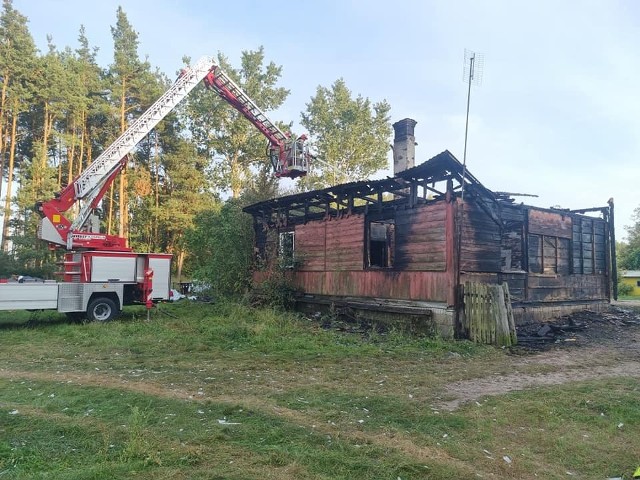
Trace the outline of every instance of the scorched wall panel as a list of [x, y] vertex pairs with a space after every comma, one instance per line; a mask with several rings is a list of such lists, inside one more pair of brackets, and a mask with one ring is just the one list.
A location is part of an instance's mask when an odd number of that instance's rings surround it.
[[572, 238], [572, 219], [570, 215], [531, 209], [528, 215], [528, 229], [529, 233], [550, 236], [565, 238]]
[[295, 256], [301, 265], [299, 270], [304, 271], [325, 271], [326, 247], [326, 226], [328, 222], [324, 221], [319, 221], [295, 226]]
[[607, 298], [606, 277], [598, 275], [573, 275], [565, 276], [528, 274], [528, 296], [527, 300], [533, 302], [541, 302], [579, 300], [595, 300]]
[[442, 202], [411, 209], [397, 211], [395, 219], [396, 229], [396, 260], [394, 268], [409, 271], [446, 271], [446, 204]]
[[306, 293], [321, 295], [403, 299], [453, 303], [453, 288], [451, 282], [451, 276], [445, 272], [418, 272], [368, 271], [308, 272], [297, 272], [293, 278], [296, 286]]
[[461, 270], [471, 272], [500, 272], [502, 268], [501, 247], [501, 237], [500, 226], [483, 210], [473, 202], [465, 201], [462, 222], [460, 262]]
[[332, 220], [328, 221], [326, 225], [326, 259], [325, 263], [327, 271], [340, 271], [363, 270], [364, 260], [364, 218], [362, 215], [354, 216]]

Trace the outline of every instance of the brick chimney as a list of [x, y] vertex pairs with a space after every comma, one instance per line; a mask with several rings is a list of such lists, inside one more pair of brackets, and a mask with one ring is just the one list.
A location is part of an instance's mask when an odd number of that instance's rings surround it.
[[415, 142], [414, 129], [417, 122], [411, 118], [406, 118], [393, 124], [394, 132], [393, 158], [394, 162], [394, 175], [407, 169], [415, 166]]

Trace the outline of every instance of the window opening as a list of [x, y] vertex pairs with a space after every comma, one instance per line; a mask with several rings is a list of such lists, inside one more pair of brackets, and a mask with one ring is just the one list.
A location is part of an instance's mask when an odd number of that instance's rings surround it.
[[564, 275], [569, 274], [569, 239], [551, 236], [533, 234], [529, 234], [528, 241], [529, 273], [559, 274]]
[[385, 220], [383, 221], [373, 221], [369, 222], [368, 243], [368, 267], [388, 268], [393, 267], [395, 244], [395, 227], [394, 220]]
[[281, 232], [279, 235], [279, 246], [278, 250], [280, 262], [280, 266], [284, 268], [293, 268], [294, 264], [295, 236], [293, 231], [287, 232]]

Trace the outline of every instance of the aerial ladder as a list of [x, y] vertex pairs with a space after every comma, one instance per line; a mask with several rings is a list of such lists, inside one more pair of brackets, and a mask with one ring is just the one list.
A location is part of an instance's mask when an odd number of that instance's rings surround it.
[[290, 133], [286, 134], [273, 123], [266, 116], [260, 109], [226, 73], [219, 66], [214, 65], [204, 79], [205, 86], [214, 91], [237, 110], [246, 118], [268, 139], [267, 154], [277, 177], [285, 177], [294, 178], [306, 175], [311, 157], [306, 144], [307, 138], [304, 134], [298, 137], [292, 137]]
[[[38, 202], [36, 209], [41, 217], [38, 229], [38, 237], [54, 247], [64, 247], [68, 250], [96, 250], [118, 252], [130, 252], [126, 239], [115, 235], [100, 233], [99, 226], [93, 213], [100, 203], [107, 190], [126, 164], [128, 153], [201, 82], [209, 89], [213, 90], [252, 123], [268, 140], [267, 154], [277, 177], [295, 178], [307, 174], [310, 157], [306, 143], [307, 137], [303, 135], [298, 137], [283, 133], [220, 67], [212, 57], [201, 57], [194, 66], [183, 69], [175, 83], [119, 137], [77, 177], [51, 200]], [[63, 215], [79, 201], [80, 207], [73, 223]]]

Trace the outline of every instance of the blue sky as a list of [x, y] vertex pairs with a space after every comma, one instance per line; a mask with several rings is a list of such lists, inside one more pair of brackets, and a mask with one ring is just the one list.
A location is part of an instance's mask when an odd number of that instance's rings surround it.
[[275, 120], [299, 122], [301, 113], [318, 85], [327, 86], [342, 76], [353, 93], [378, 101], [384, 99], [390, 103], [393, 122], [408, 117], [416, 119], [416, 164], [448, 149], [462, 161], [467, 90], [463, 78], [464, 48], [484, 54], [483, 85], [472, 88], [467, 165], [472, 174], [492, 190], [536, 194], [539, 198], [519, 198], [525, 203], [546, 207], [583, 208], [604, 206], [610, 197], [615, 198], [617, 235], [621, 239], [640, 200], [637, 188], [640, 151], [640, 97], [637, 92], [640, 75], [640, 2], [579, 0], [551, 1], [454, 1], [406, 0], [398, 3], [378, 0], [303, 1], [133, 0], [14, 0], [14, 7], [29, 18], [29, 27], [41, 51], [46, 51], [46, 35], [51, 35], [56, 46], [76, 48], [79, 25], [84, 24], [89, 43], [100, 48], [98, 62], [105, 67], [112, 61], [111, 26], [115, 25], [117, 6], [121, 5], [139, 36], [141, 56], [147, 55], [151, 64], [171, 76], [179, 69], [184, 54], [194, 59], [222, 51], [237, 66], [240, 52], [264, 46], [267, 59], [283, 66], [281, 85], [292, 91], [283, 108], [269, 115]]

